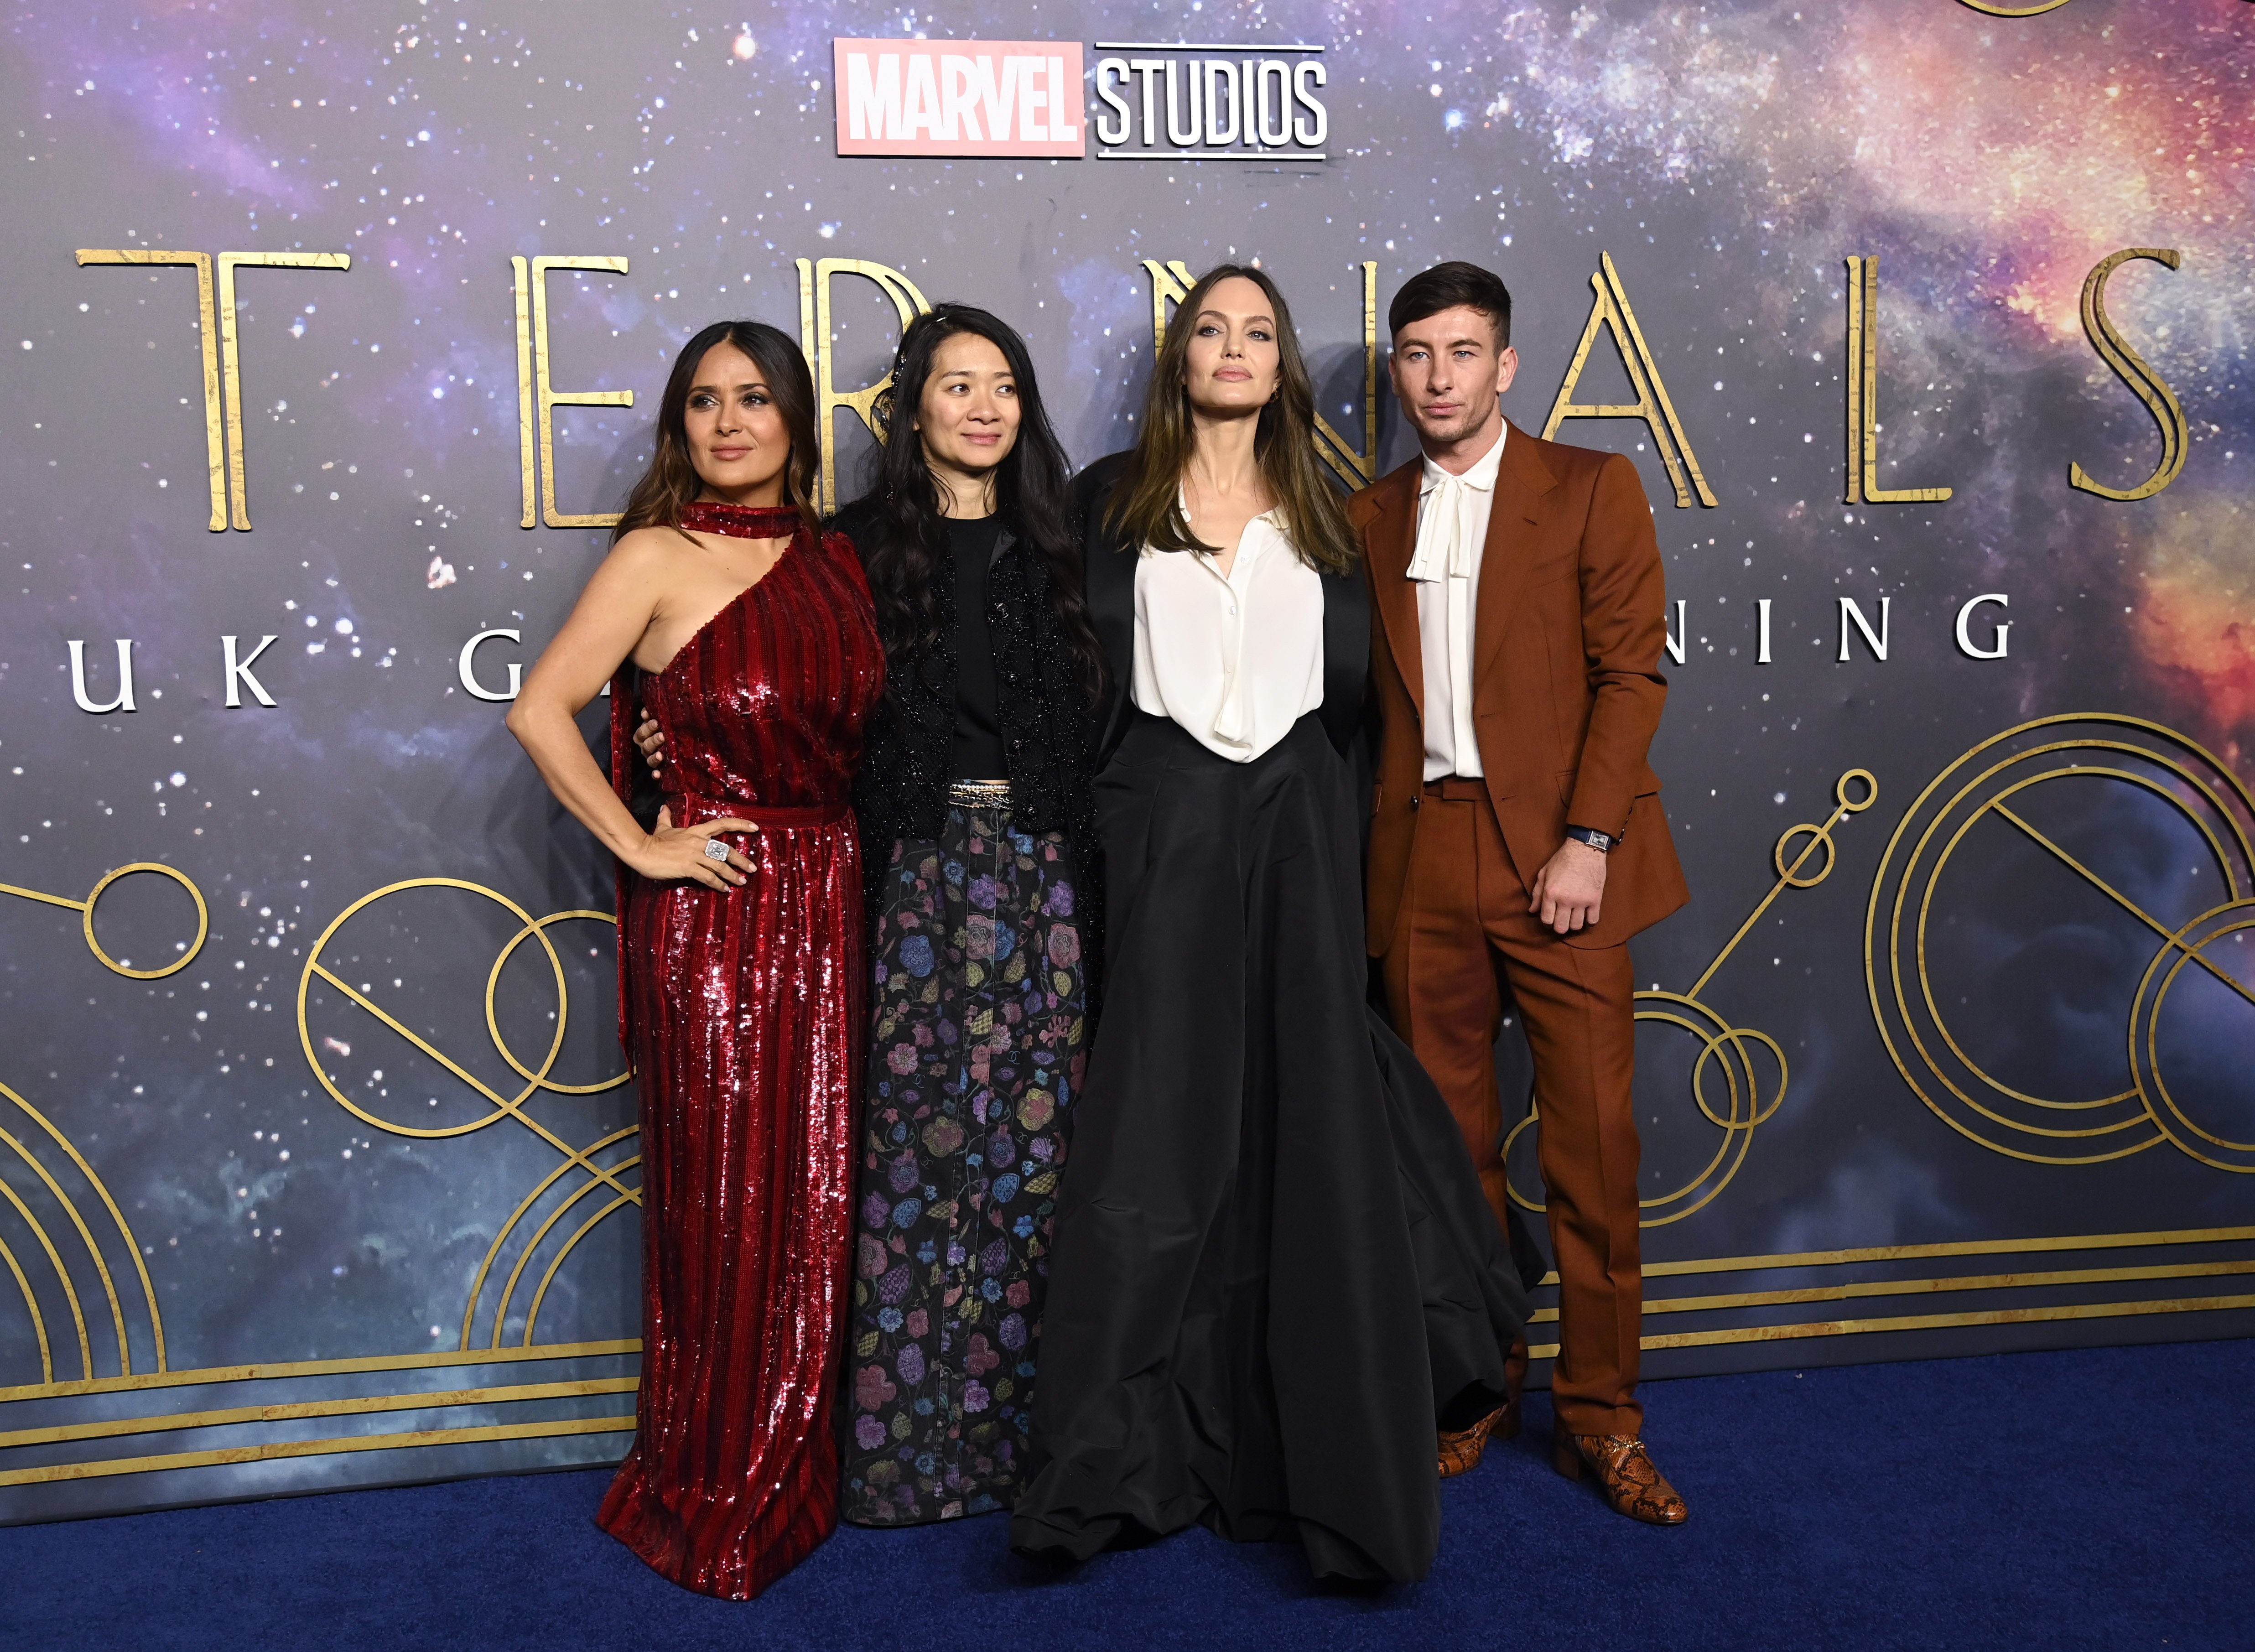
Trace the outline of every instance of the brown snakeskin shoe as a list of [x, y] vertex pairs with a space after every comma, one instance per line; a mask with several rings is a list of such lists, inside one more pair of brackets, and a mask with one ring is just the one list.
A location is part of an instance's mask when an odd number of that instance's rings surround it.
[[1438, 1474], [1446, 1479], [1468, 1472], [1479, 1464], [1489, 1439], [1512, 1439], [1520, 1433], [1521, 1422], [1518, 1404], [1515, 1401], [1496, 1409], [1471, 1426], [1460, 1431], [1442, 1431], [1438, 1435]]
[[1657, 1525], [1678, 1525], [1688, 1520], [1688, 1511], [1682, 1498], [1655, 1468], [1642, 1441], [1633, 1436], [1581, 1436], [1561, 1429], [1555, 1433], [1554, 1466], [1563, 1477], [1578, 1480], [1586, 1470], [1594, 1474], [1603, 1494], [1616, 1512], [1643, 1522]]

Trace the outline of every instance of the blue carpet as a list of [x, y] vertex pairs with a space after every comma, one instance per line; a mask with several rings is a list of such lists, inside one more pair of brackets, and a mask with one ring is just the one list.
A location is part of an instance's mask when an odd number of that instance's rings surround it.
[[1527, 1434], [1444, 1489], [1444, 1533], [1434, 1575], [1421, 1585], [1373, 1592], [1315, 1587], [1290, 1547], [1233, 1547], [1199, 1529], [1055, 1576], [1011, 1557], [1000, 1517], [896, 1533], [847, 1529], [756, 1603], [707, 1601], [664, 1585], [589, 1524], [608, 1474], [585, 1472], [302, 1498], [0, 1531], [0, 1645], [31, 1649], [334, 1648], [558, 1651], [583, 1648], [903, 1649], [1210, 1647], [1451, 1648], [2255, 1647], [2255, 1519], [2241, 1459], [2255, 1443], [2255, 1341], [2226, 1341], [1682, 1380], [1647, 1384], [1647, 1436], [1693, 1510], [1687, 1528], [1654, 1531], [1622, 1520], [1547, 1466], [1548, 1404], [1534, 1395]]

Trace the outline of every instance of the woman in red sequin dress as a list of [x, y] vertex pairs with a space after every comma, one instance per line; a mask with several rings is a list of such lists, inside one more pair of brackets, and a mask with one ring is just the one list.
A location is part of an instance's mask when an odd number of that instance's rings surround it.
[[[839, 1459], [832, 1418], [853, 1227], [854, 1111], [866, 1037], [861, 882], [849, 791], [867, 716], [882, 690], [883, 657], [863, 575], [850, 542], [820, 532], [810, 498], [817, 449], [813, 390], [797, 344], [772, 327], [730, 321], [698, 334], [678, 360], [661, 402], [655, 460], [630, 500], [610, 553], [525, 684], [508, 721], [558, 798], [619, 861], [622, 1033], [640, 1082], [645, 1342], [635, 1445], [603, 1502], [598, 1522], [669, 1579], [707, 1595], [748, 1599], [810, 1552], [836, 1525]], [[666, 808], [646, 833], [622, 800], [630, 772], [628, 713], [640, 698], [667, 734]], [[612, 680], [612, 783], [595, 764], [573, 720]]]

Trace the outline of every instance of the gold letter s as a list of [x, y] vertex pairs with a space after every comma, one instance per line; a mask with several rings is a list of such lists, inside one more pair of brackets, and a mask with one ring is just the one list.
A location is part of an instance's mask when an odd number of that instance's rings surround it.
[[2116, 329], [2104, 308], [2105, 285], [2111, 274], [2123, 262], [2147, 258], [2177, 270], [2182, 261], [2178, 250], [2130, 248], [2110, 254], [2090, 272], [2082, 289], [2081, 313], [2085, 330], [2099, 356], [2139, 395], [2160, 427], [2163, 443], [2162, 458], [2151, 476], [2132, 490], [2118, 490], [2094, 481], [2077, 462], [2070, 464], [2070, 484], [2075, 488], [2114, 501], [2134, 501], [2152, 497], [2172, 483], [2182, 471], [2189, 432], [2183, 410], [2168, 387]]

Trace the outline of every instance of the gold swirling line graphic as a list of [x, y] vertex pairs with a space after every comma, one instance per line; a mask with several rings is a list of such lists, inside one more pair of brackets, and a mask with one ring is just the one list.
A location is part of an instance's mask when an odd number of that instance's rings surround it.
[[[7, 1085], [0, 1083], [0, 1096], [29, 1119], [59, 1147], [100, 1200], [132, 1260], [147, 1312], [157, 1370], [166, 1369], [161, 1312], [137, 1239], [111, 1193], [83, 1155], [43, 1113]], [[107, 1258], [81, 1207], [22, 1138], [0, 1127], [0, 1141], [33, 1171], [67, 1217], [88, 1255], [105, 1296], [116, 1344], [120, 1375], [134, 1374], [125, 1308]], [[53, 1269], [72, 1313], [83, 1378], [95, 1376], [94, 1356], [80, 1294], [52, 1238], [23, 1199], [2, 1179], [0, 1192], [34, 1234]], [[0, 1241], [0, 1253], [25, 1299], [39, 1344], [43, 1382], [54, 1381], [50, 1339], [33, 1290], [15, 1255]]]
[[[1834, 810], [1823, 824], [1797, 823], [1781, 835], [1772, 852], [1778, 879], [1686, 993], [1654, 989], [1635, 993], [1636, 1020], [1679, 1027], [1702, 1042], [1689, 1079], [1693, 1101], [1701, 1115], [1724, 1133], [1713, 1156], [1695, 1176], [1671, 1192], [1640, 1200], [1640, 1210], [1668, 1213], [1640, 1217], [1640, 1227], [1656, 1227], [1683, 1220], [1711, 1204], [1738, 1173], [1750, 1151], [1754, 1129], [1774, 1115], [1783, 1100], [1789, 1078], [1787, 1058], [1778, 1042], [1765, 1031], [1734, 1025], [1697, 997], [1785, 889], [1815, 888], [1831, 875], [1838, 854], [1831, 833], [1851, 816], [1870, 808], [1878, 798], [1879, 784], [1872, 771], [1854, 768], [1836, 781]], [[1760, 1076], [1748, 1045], [1765, 1048], [1776, 1065], [1776, 1087], [1764, 1106]], [[1718, 1113], [1705, 1088], [1711, 1062], [1721, 1074], [1727, 1089], [1727, 1109]], [[1521, 1134], [1539, 1122], [1539, 1105], [1534, 1105], [1504, 1138], [1505, 1163]], [[1507, 1174], [1507, 1190], [1515, 1204], [1540, 1213], [1546, 1205], [1521, 1192]], [[1821, 848], [1823, 860], [1813, 872], [1805, 869]], [[1851, 796], [1851, 782], [1860, 786], [1861, 796]], [[1795, 839], [1809, 839], [1795, 850]]]
[[[0, 893], [80, 912], [82, 936], [89, 952], [105, 968], [125, 978], [144, 981], [161, 980], [188, 967], [208, 937], [208, 908], [200, 888], [187, 875], [164, 863], [144, 861], [116, 867], [101, 877], [83, 901], [0, 882]], [[174, 960], [158, 969], [143, 969], [114, 957], [101, 945], [94, 923], [101, 897], [122, 879], [137, 874], [157, 874], [179, 885], [192, 897], [197, 916], [196, 932]], [[0, 1142], [28, 1167], [65, 1214], [87, 1251], [106, 1300], [117, 1350], [119, 1375], [134, 1374], [125, 1307], [107, 1258], [79, 1206], [23, 1137], [0, 1126]], [[39, 1108], [4, 1083], [0, 1093], [59, 1147], [100, 1200], [131, 1257], [148, 1314], [157, 1370], [167, 1368], [161, 1313], [138, 1241], [109, 1191], [76, 1146]], [[3, 1179], [0, 1195], [25, 1225], [43, 1251], [71, 1315], [83, 1379], [95, 1377], [95, 1354], [81, 1292], [57, 1244], [28, 1202]], [[12, 1248], [0, 1239], [0, 1256], [23, 1299], [38, 1348], [43, 1383], [54, 1381], [53, 1344], [37, 1290]]]
[[[112, 869], [98, 881], [84, 901], [57, 896], [0, 882], [0, 893], [79, 911], [81, 915], [81, 930], [88, 948], [105, 967], [120, 975], [143, 981], [163, 979], [186, 968], [198, 954], [208, 935], [208, 908], [198, 886], [185, 875], [163, 862], [134, 862]], [[155, 874], [178, 883], [193, 898], [197, 914], [197, 931], [193, 941], [186, 945], [179, 957], [160, 968], [151, 970], [133, 968], [129, 961], [114, 959], [103, 949], [95, 931], [95, 909], [102, 896], [123, 878], [134, 874]]]
[[[2066, 714], [2008, 728], [1963, 754], [1927, 785], [1898, 826], [1875, 874], [1866, 915], [1865, 958], [1869, 1004], [1893, 1061], [1921, 1101], [1956, 1131], [1991, 1150], [2027, 1162], [2058, 1165], [2099, 1163], [2125, 1157], [2165, 1142], [2216, 1169], [2255, 1173], [2255, 1143], [2237, 1142], [2196, 1123], [2160, 1072], [2160, 1019], [2169, 994], [2190, 966], [2254, 1007], [2255, 983], [2231, 973], [2214, 953], [2218, 944], [2255, 929], [2255, 796], [2212, 754], [2181, 733], [2143, 719], [2109, 714]], [[2128, 1007], [2126, 1086], [2099, 1095], [2037, 1096], [1987, 1071], [1949, 1023], [1928, 964], [1941, 878], [1976, 827], [1990, 819], [2011, 827], [2063, 866], [2100, 898], [2151, 931], [2159, 942]], [[2027, 800], [2039, 790], [2068, 782], [2111, 784], [2167, 804], [2195, 830], [2229, 898], [2180, 924], [2159, 917], [2034, 819]]]
[[[561, 960], [547, 932], [551, 925], [568, 921], [614, 922], [608, 912], [578, 908], [537, 917], [493, 889], [460, 879], [428, 876], [395, 882], [364, 896], [339, 912], [309, 950], [299, 988], [297, 1011], [302, 1048], [310, 1066], [329, 1096], [361, 1121], [390, 1134], [427, 1140], [467, 1136], [509, 1117], [559, 1154], [561, 1162], [526, 1194], [496, 1230], [469, 1287], [461, 1323], [460, 1347], [474, 1347], [480, 1306], [502, 1255], [523, 1223], [565, 1179], [577, 1172], [587, 1179], [561, 1199], [524, 1242], [503, 1281], [493, 1313], [490, 1346], [500, 1347], [510, 1309], [529, 1268], [564, 1217], [588, 1194], [607, 1188], [614, 1196], [570, 1233], [540, 1274], [525, 1320], [522, 1345], [531, 1346], [541, 1307], [563, 1264], [584, 1237], [607, 1217], [640, 1200], [640, 1187], [621, 1178], [640, 1166], [638, 1154], [604, 1163], [597, 1156], [636, 1135], [634, 1125], [613, 1130], [585, 1146], [575, 1146], [527, 1110], [535, 1094], [592, 1095], [619, 1087], [632, 1076], [626, 1071], [590, 1084], [568, 1084], [551, 1076], [568, 1027], [568, 994]], [[418, 889], [458, 889], [493, 901], [521, 925], [498, 953], [488, 973], [483, 995], [484, 1023], [496, 1053], [524, 1085], [509, 1095], [490, 1086], [322, 962], [322, 954], [349, 919], [388, 896]], [[465, 1124], [414, 1127], [373, 1113], [348, 1096], [320, 1062], [308, 1016], [308, 998], [317, 979], [453, 1076], [492, 1108]], [[501, 1030], [495, 996], [502, 971], [519, 947], [530, 939], [545, 954], [556, 993], [555, 1030], [537, 1066], [526, 1064]]]

